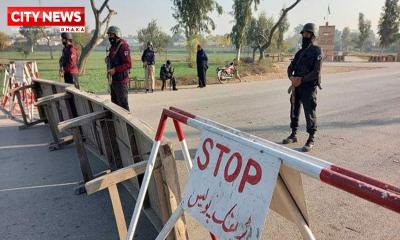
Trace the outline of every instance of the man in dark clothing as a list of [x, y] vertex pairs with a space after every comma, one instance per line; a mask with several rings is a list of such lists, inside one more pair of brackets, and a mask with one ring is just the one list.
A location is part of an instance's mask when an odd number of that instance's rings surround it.
[[203, 49], [202, 48], [200, 44], [198, 44], [197, 47], [197, 55], [196, 60], [198, 77], [199, 81], [199, 86], [197, 86], [201, 88], [206, 87], [207, 80], [206, 82], [206, 74], [208, 67], [208, 59], [207, 55]]
[[145, 69], [145, 81], [146, 93], [149, 92], [150, 88], [152, 93], [153, 92], [155, 87], [155, 53], [153, 49], [153, 45], [152, 42], [147, 42], [147, 47], [144, 51], [141, 59], [143, 63], [143, 65]]
[[297, 137], [296, 137], [298, 126], [301, 104], [303, 105], [307, 126], [307, 131], [309, 135], [308, 139], [302, 150], [306, 152], [310, 151], [314, 146], [314, 137], [317, 130], [317, 118], [316, 114], [317, 100], [317, 87], [321, 88], [320, 83], [321, 76], [320, 76], [322, 61], [322, 53], [321, 48], [313, 44], [315, 37], [315, 25], [311, 23], [307, 23], [301, 32], [302, 36], [302, 48], [296, 54], [288, 69], [288, 76], [292, 83], [292, 87], [288, 90], [292, 93], [291, 98], [291, 122], [290, 126], [292, 130], [291, 136], [283, 140], [283, 144], [287, 144], [297, 142]]
[[64, 79], [64, 82], [70, 84], [74, 84], [76, 88], [80, 89], [79, 88], [78, 74], [79, 72], [77, 65], [78, 59], [78, 52], [76, 48], [74, 46], [72, 41], [73, 39], [72, 34], [70, 33], [63, 32], [61, 35], [62, 43], [64, 47], [62, 51], [62, 55], [59, 61], [60, 68], [59, 72], [61, 77], [62, 75]]
[[161, 90], [163, 91], [166, 86], [166, 80], [170, 80], [170, 85], [172, 85], [173, 89], [173, 91], [177, 91], [178, 90], [176, 87], [176, 80], [174, 76], [174, 70], [173, 68], [170, 60], [167, 60], [166, 63], [161, 66], [160, 73], [160, 78], [162, 81], [162, 85]]
[[129, 46], [125, 40], [121, 38], [121, 32], [119, 28], [115, 26], [110, 26], [107, 31], [108, 37], [111, 44], [110, 50], [106, 60], [108, 64], [108, 73], [111, 77], [111, 83], [110, 87], [111, 95], [111, 101], [116, 104], [129, 111], [128, 96], [128, 90], [129, 72], [131, 68], [131, 59]]

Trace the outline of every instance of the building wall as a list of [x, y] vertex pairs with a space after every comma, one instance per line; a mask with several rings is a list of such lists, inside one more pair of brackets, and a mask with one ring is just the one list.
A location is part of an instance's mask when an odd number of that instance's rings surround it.
[[319, 29], [318, 44], [322, 49], [324, 56], [324, 60], [327, 61], [333, 61], [334, 54], [335, 26], [329, 26], [327, 22], [325, 26], [320, 26]]

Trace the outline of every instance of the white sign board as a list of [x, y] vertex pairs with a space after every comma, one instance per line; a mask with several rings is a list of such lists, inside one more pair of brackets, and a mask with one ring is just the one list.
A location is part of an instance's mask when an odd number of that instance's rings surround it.
[[278, 175], [281, 162], [276, 158], [269, 156], [258, 149], [246, 146], [227, 137], [206, 131], [203, 131], [195, 158], [193, 160], [193, 168], [191, 174], [181, 206], [211, 232], [220, 239], [259, 239], [264, 225]]

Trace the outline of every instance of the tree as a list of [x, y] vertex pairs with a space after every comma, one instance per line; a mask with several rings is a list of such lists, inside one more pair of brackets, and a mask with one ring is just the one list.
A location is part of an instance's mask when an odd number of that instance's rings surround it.
[[372, 30], [370, 30], [368, 36], [368, 37], [364, 45], [364, 50], [368, 52], [372, 51], [373, 49], [374, 48], [378, 46], [380, 44], [376, 44], [379, 42], [375, 34]]
[[137, 32], [137, 36], [139, 43], [141, 43], [144, 47], [148, 41], [152, 42], [153, 44], [154, 49], [158, 52], [160, 52], [165, 51], [168, 46], [170, 41], [171, 41], [171, 37], [164, 33], [158, 25], [156, 20], [152, 20], [147, 26], [146, 28], [141, 29]]
[[287, 32], [290, 26], [288, 20], [287, 16], [285, 16], [282, 21], [280, 25], [278, 27], [278, 33], [277, 44], [277, 48], [280, 50], [282, 50], [284, 41], [284, 36], [285, 32]]
[[210, 16], [210, 13], [216, 10], [218, 14], [222, 14], [222, 7], [214, 0], [173, 0], [174, 10], [173, 16], [176, 20], [177, 24], [172, 28], [173, 32], [177, 32], [179, 29], [183, 29], [184, 31], [187, 43], [187, 48], [189, 55], [189, 59], [193, 67], [195, 59], [194, 58], [196, 49], [196, 45], [198, 42], [199, 35], [201, 32], [205, 32], [209, 33], [210, 31], [215, 29], [215, 24], [213, 20]]
[[33, 53], [34, 49], [34, 45], [36, 45], [38, 39], [39, 39], [44, 36], [43, 35], [42, 31], [42, 27], [27, 27], [23, 26], [19, 28], [19, 33], [24, 36], [27, 40], [27, 44], [29, 48], [31, 53]]
[[180, 42], [185, 40], [184, 34], [182, 30], [183, 29], [179, 29], [176, 33], [175, 31], [171, 37], [171, 43], [175, 43]]
[[260, 60], [262, 60], [264, 57], [264, 52], [271, 46], [273, 38], [275, 32], [282, 22], [288, 13], [290, 11], [299, 3], [300, 3], [301, 0], [296, 0], [295, 2], [288, 7], [282, 9], [281, 14], [277, 22], [276, 22], [268, 33], [269, 34], [261, 34], [264, 40], [264, 42], [259, 49], [260, 54], [259, 59]]
[[268, 34], [271, 30], [274, 24], [274, 21], [272, 17], [267, 17], [265, 13], [264, 12], [259, 15], [258, 19], [254, 18], [250, 21], [250, 23], [247, 34], [246, 33], [247, 37], [246, 39], [247, 45], [251, 47], [253, 51], [253, 62], [255, 62], [255, 58], [257, 50], [260, 50], [263, 41], [265, 40], [263, 36], [264, 35]]
[[[79, 52], [82, 52], [82, 50], [84, 47], [90, 40], [92, 36], [91, 33], [87, 32], [83, 32], [85, 33], [72, 33], [73, 37], [73, 41], [75, 45], [75, 47], [77, 47]], [[88, 29], [88, 27], [85, 28]]]
[[380, 37], [380, 43], [381, 47], [385, 48], [388, 47], [397, 40], [398, 40], [399, 26], [399, 13], [398, 0], [386, 0], [385, 5], [382, 10], [382, 12], [378, 27], [378, 33]]
[[347, 52], [348, 50], [349, 52], [349, 48], [351, 45], [351, 32], [349, 27], [345, 27], [342, 32], [341, 40], [342, 42], [342, 49]]
[[232, 28], [231, 37], [236, 48], [236, 60], [240, 61], [241, 54], [241, 50], [245, 41], [245, 33], [248, 26], [251, 20], [253, 4], [255, 12], [257, 10], [257, 6], [260, 2], [260, 0], [234, 0], [233, 8], [234, 24]]
[[365, 17], [363, 13], [359, 13], [359, 33], [360, 31], [359, 38], [357, 44], [357, 45], [360, 50], [360, 52], [362, 51], [366, 40], [368, 39], [370, 31], [371, 31], [371, 23], [370, 21], [365, 19]]
[[54, 59], [53, 50], [53, 46], [51, 44], [51, 38], [55, 36], [56, 34], [55, 32], [50, 30], [51, 29], [47, 29], [43, 27], [41, 29], [42, 36], [46, 39], [47, 43], [47, 47], [49, 48], [50, 56], [51, 59]]
[[[93, 12], [95, 20], [95, 28], [91, 37], [91, 38], [83, 48], [80, 56], [78, 62], [78, 66], [80, 74], [84, 73], [87, 61], [90, 54], [95, 48], [97, 46], [105, 39], [107, 35], [106, 32], [112, 17], [116, 12], [109, 7], [109, 0], [104, 0], [102, 5], [98, 9], [96, 6], [95, 0], [90, 0], [92, 12]], [[107, 15], [102, 19], [101, 18], [102, 14], [106, 8], [108, 11]]]
[[232, 45], [232, 41], [231, 36], [230, 34], [227, 34], [223, 35], [216, 35], [215, 38], [215, 42], [217, 47], [222, 47], [222, 48], [231, 46]]
[[342, 49], [342, 40], [341, 42], [342, 32], [340, 30], [336, 29], [335, 31], [334, 46], [334, 51], [341, 51]]
[[0, 50], [3, 50], [8, 47], [9, 43], [10, 43], [10, 39], [7, 34], [3, 33], [5, 32], [0, 32]]

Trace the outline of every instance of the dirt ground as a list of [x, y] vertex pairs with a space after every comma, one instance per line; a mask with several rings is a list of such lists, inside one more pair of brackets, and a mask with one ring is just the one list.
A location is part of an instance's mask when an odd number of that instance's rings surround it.
[[[243, 75], [242, 80], [246, 81], [269, 80], [278, 79], [282, 79], [287, 78], [287, 67], [289, 63], [280, 63], [274, 65], [272, 71], [266, 73], [255, 75], [244, 76]], [[381, 67], [375, 66], [359, 66], [350, 64], [344, 65], [337, 65], [325, 64], [322, 68], [322, 75], [328, 74], [332, 74], [350, 72], [359, 71], [372, 70]]]

